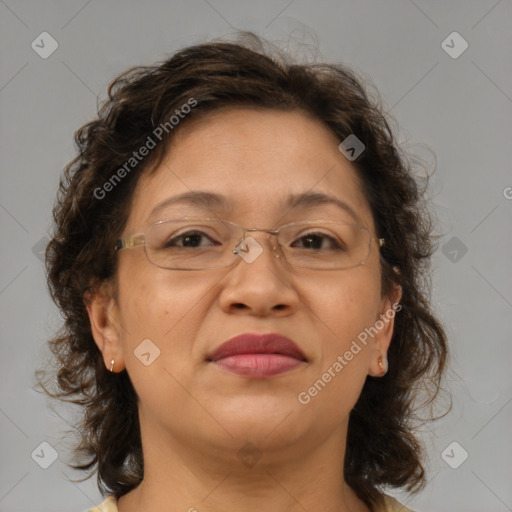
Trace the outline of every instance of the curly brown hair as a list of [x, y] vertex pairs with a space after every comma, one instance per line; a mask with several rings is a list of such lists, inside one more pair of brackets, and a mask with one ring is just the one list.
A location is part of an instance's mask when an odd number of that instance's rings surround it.
[[[97, 473], [100, 492], [121, 497], [142, 482], [144, 471], [137, 398], [128, 373], [112, 374], [106, 368], [91, 332], [84, 296], [116, 275], [114, 244], [126, 224], [134, 189], [143, 173], [151, 173], [163, 159], [173, 134], [191, 119], [224, 107], [246, 106], [284, 111], [303, 111], [322, 121], [342, 141], [352, 133], [365, 144], [365, 151], [352, 163], [362, 179], [364, 191], [371, 209], [378, 236], [387, 240], [381, 252], [382, 294], [389, 294], [395, 284], [402, 286], [401, 311], [395, 318], [395, 327], [388, 354], [389, 372], [382, 378], [367, 378], [359, 399], [350, 414], [345, 461], [345, 480], [370, 508], [381, 501], [384, 486], [403, 488], [415, 493], [425, 485], [424, 452], [413, 425], [419, 391], [427, 389], [427, 403], [431, 403], [439, 391], [448, 357], [446, 336], [429, 303], [430, 290], [429, 263], [436, 246], [431, 215], [409, 158], [400, 149], [377, 95], [371, 96], [355, 73], [343, 65], [292, 62], [286, 54], [251, 33], [242, 33], [238, 42], [216, 41], [184, 48], [157, 65], [133, 67], [115, 78], [108, 87], [108, 98], [99, 109], [97, 118], [81, 127], [75, 134], [78, 155], [65, 167], [53, 213], [56, 226], [46, 252], [46, 270], [51, 296], [64, 314], [65, 324], [49, 343], [54, 369], [37, 371], [38, 382], [51, 397], [81, 405], [82, 413], [73, 468]], [[112, 177], [163, 123], [168, 123], [155, 150], [114, 183]], [[169, 126], [168, 119], [193, 98], [197, 103], [175, 129]], [[112, 184], [107, 195], [102, 192], [107, 182]], [[51, 392], [47, 385], [51, 381], [56, 387]], [[46, 385], [39, 377], [47, 376]]]

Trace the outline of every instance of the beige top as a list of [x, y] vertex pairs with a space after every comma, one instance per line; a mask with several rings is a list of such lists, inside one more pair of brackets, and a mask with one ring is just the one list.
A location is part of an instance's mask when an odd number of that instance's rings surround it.
[[[384, 495], [385, 504], [383, 508], [376, 509], [375, 512], [415, 512], [410, 509], [402, 505], [396, 500], [388, 495]], [[94, 508], [89, 510], [88, 512], [118, 512], [116, 501], [114, 496], [109, 496], [102, 504]]]

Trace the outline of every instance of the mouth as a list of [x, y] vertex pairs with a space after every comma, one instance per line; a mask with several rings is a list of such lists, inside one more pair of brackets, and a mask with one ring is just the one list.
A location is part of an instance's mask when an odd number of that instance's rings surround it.
[[304, 353], [292, 340], [275, 333], [263, 334], [255, 334], [247, 333], [232, 338], [223, 344], [207, 357], [208, 361], [229, 372], [248, 377], [257, 378], [264, 378], [285, 373], [305, 364], [307, 359]]

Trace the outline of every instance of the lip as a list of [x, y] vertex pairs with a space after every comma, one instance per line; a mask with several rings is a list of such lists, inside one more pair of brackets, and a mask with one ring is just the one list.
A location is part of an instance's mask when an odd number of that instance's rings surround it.
[[232, 338], [221, 345], [207, 357], [207, 360], [230, 372], [249, 377], [262, 378], [287, 372], [303, 364], [307, 359], [302, 350], [290, 339], [276, 333], [261, 334], [255, 333], [246, 333]]

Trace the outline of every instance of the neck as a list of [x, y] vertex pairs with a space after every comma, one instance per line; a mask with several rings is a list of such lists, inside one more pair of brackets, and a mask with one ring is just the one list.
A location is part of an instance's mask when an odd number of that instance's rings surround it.
[[212, 447], [211, 443], [200, 444], [197, 440], [169, 438], [169, 433], [158, 432], [154, 425], [150, 430], [142, 428], [142, 439], [144, 458], [144, 478], [139, 486], [118, 500], [118, 512], [149, 510], [153, 512], [185, 511], [192, 512], [210, 512], [240, 510], [247, 512], [261, 512], [263, 503], [266, 512], [370, 512], [367, 507], [344, 481], [343, 473], [346, 433], [346, 423], [333, 432], [331, 436], [312, 445], [277, 447], [261, 439], [257, 445], [247, 445], [240, 452], [241, 443], [230, 442], [237, 446], [232, 449], [222, 446]]

